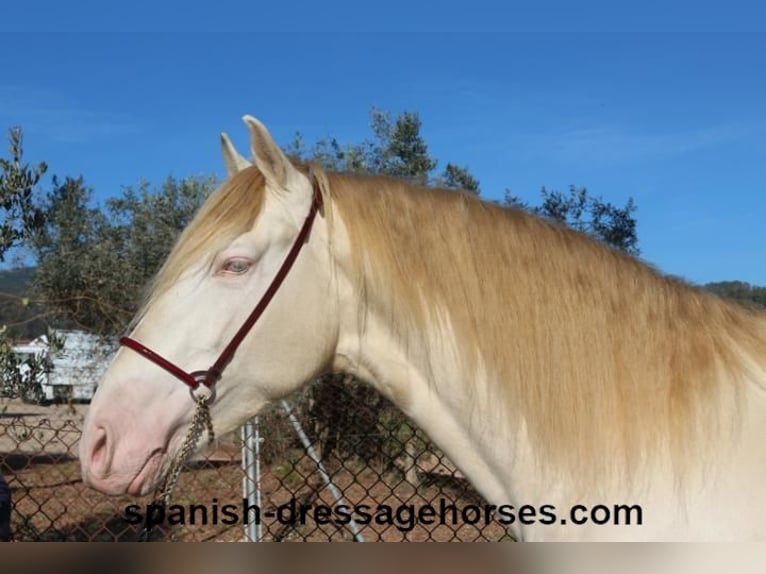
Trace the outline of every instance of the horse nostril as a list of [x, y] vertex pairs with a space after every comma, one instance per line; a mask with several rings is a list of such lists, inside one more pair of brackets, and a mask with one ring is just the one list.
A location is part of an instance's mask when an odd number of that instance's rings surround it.
[[95, 430], [89, 461], [92, 474], [99, 477], [105, 476], [108, 471], [110, 463], [108, 453], [108, 435], [105, 427], [98, 426]]

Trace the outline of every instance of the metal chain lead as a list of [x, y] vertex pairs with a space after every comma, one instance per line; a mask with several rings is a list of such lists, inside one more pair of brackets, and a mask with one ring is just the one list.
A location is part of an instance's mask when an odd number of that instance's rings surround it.
[[[157, 489], [159, 493], [154, 503], [164, 508], [168, 506], [171, 496], [183, 467], [195, 450], [203, 431], [207, 431], [209, 445], [213, 443], [215, 438], [208, 402], [209, 397], [201, 396], [195, 396], [196, 406], [191, 425], [180, 450], [167, 472], [161, 488]], [[146, 526], [139, 535], [139, 541], [150, 541], [153, 526]]]
[[208, 444], [212, 444], [215, 438], [207, 400], [205, 397], [195, 397], [196, 407], [190, 428], [179, 453], [174, 460], [167, 473], [160, 492], [159, 500], [161, 504], [166, 505], [169, 501], [181, 471], [184, 465], [193, 453], [202, 434], [203, 430], [206, 430], [208, 435]]

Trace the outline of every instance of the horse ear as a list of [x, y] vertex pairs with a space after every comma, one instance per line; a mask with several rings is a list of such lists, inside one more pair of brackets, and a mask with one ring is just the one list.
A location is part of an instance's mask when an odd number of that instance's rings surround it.
[[269, 132], [261, 122], [249, 115], [244, 115], [243, 120], [250, 130], [251, 140], [251, 152], [257, 166], [263, 174], [267, 181], [279, 188], [286, 189], [289, 180], [295, 169], [289, 160], [273, 140]]
[[221, 143], [224, 162], [228, 176], [231, 177], [239, 172], [252, 165], [252, 164], [238, 153], [230, 139], [226, 133], [222, 131], [221, 136]]

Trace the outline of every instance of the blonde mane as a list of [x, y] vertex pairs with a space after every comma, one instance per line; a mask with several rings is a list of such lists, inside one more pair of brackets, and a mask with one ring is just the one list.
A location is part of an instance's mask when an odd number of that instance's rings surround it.
[[[486, 384], [472, 378], [479, 368], [487, 374], [487, 388], [474, 390], [495, 399], [526, 431], [541, 460], [572, 472], [581, 471], [584, 461], [639, 466], [662, 445], [681, 465], [727, 424], [736, 420], [737, 395], [750, 376], [747, 361], [766, 354], [766, 316], [659, 274], [650, 267], [578, 233], [550, 223], [519, 210], [495, 206], [459, 192], [422, 188], [384, 177], [317, 173], [328, 205], [337, 210], [350, 236], [356, 287], [365, 309], [391, 321], [392, 330], [411, 348], [428, 350], [428, 339], [446, 316], [458, 350], [467, 386]], [[149, 302], [173, 284], [189, 264], [252, 227], [263, 207], [265, 180], [256, 168], [247, 168], [232, 178], [211, 196], [179, 240], [153, 285]]]
[[766, 316], [661, 275], [647, 265], [580, 234], [516, 209], [498, 207], [459, 192], [421, 188], [383, 177], [330, 175], [333, 200], [350, 236], [358, 292], [364, 295], [363, 305], [390, 319], [393, 328], [411, 348], [425, 349], [445, 310], [461, 355], [466, 385], [483, 384], [472, 376], [481, 369], [488, 374], [484, 396], [495, 397], [525, 429], [543, 464], [581, 473], [586, 463], [599, 473], [611, 465], [635, 469], [665, 445], [680, 470], [689, 459], [700, 459], [696, 450], [735, 419], [738, 391], [748, 377], [747, 360], [766, 355]]

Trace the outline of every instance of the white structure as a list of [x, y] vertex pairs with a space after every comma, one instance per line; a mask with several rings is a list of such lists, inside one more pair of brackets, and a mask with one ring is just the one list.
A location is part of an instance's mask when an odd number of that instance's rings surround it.
[[[28, 356], [46, 356], [51, 366], [50, 372], [41, 376], [40, 381], [46, 400], [62, 400], [66, 399], [83, 400], [90, 400], [100, 379], [114, 354], [115, 348], [96, 335], [79, 331], [57, 331], [54, 336], [62, 342], [60, 349], [51, 350], [48, 337], [44, 335], [27, 344], [14, 346], [14, 351], [22, 359]], [[22, 369], [27, 368], [25, 364]]]

